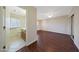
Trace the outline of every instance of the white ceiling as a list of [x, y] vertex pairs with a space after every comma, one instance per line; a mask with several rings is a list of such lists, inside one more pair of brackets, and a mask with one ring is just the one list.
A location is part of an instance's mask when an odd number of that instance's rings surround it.
[[40, 19], [46, 19], [52, 17], [56, 17], [61, 16], [68, 15], [72, 9], [72, 6], [35, 6], [36, 9], [37, 7], [37, 18]]
[[[72, 9], [72, 6], [35, 6], [36, 9], [37, 7], [37, 18], [40, 19], [47, 19], [53, 17], [57, 17], [66, 15], [70, 15], [69, 14]], [[27, 12], [23, 9], [19, 7], [12, 6], [8, 6], [10, 7], [7, 7], [10, 12], [15, 14], [18, 15], [24, 16], [26, 13]]]
[[13, 6], [9, 6], [5, 8], [7, 8], [7, 9], [10, 13], [22, 16], [25, 16], [26, 14], [26, 10], [23, 9], [19, 7]]

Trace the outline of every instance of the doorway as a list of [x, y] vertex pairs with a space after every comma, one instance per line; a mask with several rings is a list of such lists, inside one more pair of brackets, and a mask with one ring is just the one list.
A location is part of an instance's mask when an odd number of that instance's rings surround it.
[[71, 38], [74, 39], [74, 13], [71, 17]]
[[6, 51], [16, 51], [20, 49], [21, 48], [26, 45], [26, 10], [19, 7], [11, 6], [10, 7], [6, 7], [5, 11], [6, 9], [6, 22], [5, 20], [6, 26], [5, 24], [6, 30], [6, 45], [5, 43], [6, 47]]

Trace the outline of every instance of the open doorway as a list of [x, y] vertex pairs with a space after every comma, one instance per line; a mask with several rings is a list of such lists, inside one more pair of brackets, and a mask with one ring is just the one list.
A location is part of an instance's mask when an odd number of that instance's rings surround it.
[[26, 10], [23, 9], [19, 7], [15, 7], [11, 6], [13, 7], [9, 6], [11, 7], [6, 7], [5, 11], [6, 9], [6, 23], [5, 21], [6, 25], [5, 24], [6, 28], [6, 45], [5, 43], [6, 47], [6, 51], [16, 51], [23, 47], [24, 45], [25, 47], [26, 42], [25, 44], [26, 40]]
[[74, 39], [74, 13], [71, 17], [71, 38]]

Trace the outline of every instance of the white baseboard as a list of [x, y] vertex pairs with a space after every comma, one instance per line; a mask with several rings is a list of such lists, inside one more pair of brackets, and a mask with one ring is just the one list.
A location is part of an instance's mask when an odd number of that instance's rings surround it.
[[44, 31], [54, 32], [57, 33], [62, 34], [71, 35], [66, 33], [60, 32], [52, 31], [48, 30], [42, 29]]
[[38, 40], [34, 40], [28, 43], [26, 41], [26, 46], [28, 46], [37, 41]]
[[76, 46], [79, 51], [79, 46], [77, 45], [75, 41], [74, 42], [74, 43]]
[[79, 48], [75, 42], [72, 36], [70, 36], [74, 43], [78, 50], [79, 50]]
[[26, 46], [29, 46], [30, 45], [38, 40], [38, 34], [36, 38], [36, 39], [30, 41], [32, 42], [27, 42], [26, 40]]

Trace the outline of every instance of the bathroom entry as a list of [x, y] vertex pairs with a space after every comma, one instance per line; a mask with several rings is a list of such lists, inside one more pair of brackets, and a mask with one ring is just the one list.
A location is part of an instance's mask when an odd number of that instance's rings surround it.
[[14, 6], [10, 7], [12, 6], [8, 7], [6, 7], [5, 11], [6, 9], [6, 26], [5, 24], [6, 28], [6, 51], [16, 51], [25, 46], [26, 38], [26, 10], [23, 9], [19, 7], [14, 7], [16, 6], [12, 7]]

